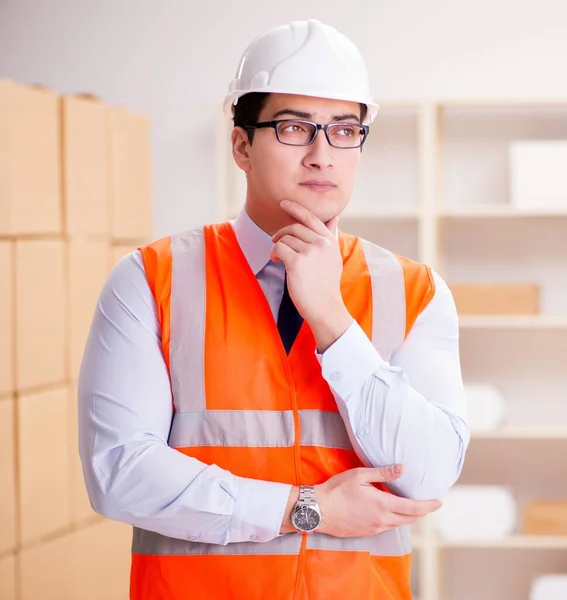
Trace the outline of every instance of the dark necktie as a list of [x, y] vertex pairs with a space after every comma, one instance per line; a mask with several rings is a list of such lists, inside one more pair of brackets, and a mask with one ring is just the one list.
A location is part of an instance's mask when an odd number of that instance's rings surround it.
[[287, 285], [287, 273], [284, 282], [284, 291], [278, 314], [277, 325], [284, 346], [288, 355], [304, 320], [297, 310], [290, 297]]

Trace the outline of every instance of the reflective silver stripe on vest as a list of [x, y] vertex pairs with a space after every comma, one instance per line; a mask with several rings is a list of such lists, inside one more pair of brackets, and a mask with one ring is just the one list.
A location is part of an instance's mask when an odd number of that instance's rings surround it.
[[251, 542], [243, 542], [221, 545], [190, 541], [167, 537], [157, 533], [137, 528], [134, 528], [132, 544], [132, 552], [140, 554], [165, 555], [297, 555], [300, 549], [301, 541], [301, 534], [286, 534], [265, 543]]
[[371, 277], [372, 297], [372, 342], [384, 360], [389, 361], [393, 352], [399, 347], [405, 338], [406, 318], [406, 305], [404, 275], [402, 266], [395, 256], [389, 251], [365, 240], [361, 240], [363, 246], [365, 258]]
[[321, 446], [329, 448], [347, 449], [352, 450], [352, 445], [349, 439], [346, 427], [342, 418], [338, 412], [324, 411], [313, 409], [311, 410], [299, 410], [301, 435], [301, 445], [310, 446]]
[[204, 351], [206, 292], [204, 230], [200, 228], [181, 233], [172, 237], [172, 273], [170, 311], [170, 372], [173, 397], [176, 410], [202, 410], [206, 408], [204, 382]]
[[312, 534], [308, 536], [306, 549], [336, 550], [343, 551], [361, 551], [370, 553], [371, 555], [384, 556], [399, 556], [411, 553], [411, 532], [410, 528], [405, 526], [383, 532], [375, 536], [355, 538], [340, 538], [334, 537], [324, 534]]
[[[168, 442], [171, 447], [180, 448], [199, 446], [258, 447], [288, 447], [293, 446], [295, 439], [293, 411], [219, 410], [207, 410], [192, 413], [175, 412]], [[353, 450], [343, 420], [338, 412], [315, 410], [299, 410], [301, 435], [300, 444], [308, 446], [318, 446]]]
[[[299, 555], [302, 535], [293, 533], [281, 536], [265, 543], [249, 542], [244, 542], [221, 545], [190, 541], [167, 537], [157, 533], [134, 528], [132, 547], [132, 552], [139, 554], [165, 555]], [[306, 548], [312, 550], [319, 550], [365, 552], [377, 556], [402, 556], [411, 552], [411, 534], [408, 527], [396, 528], [371, 537], [349, 538], [337, 538], [316, 532], [308, 535]]]

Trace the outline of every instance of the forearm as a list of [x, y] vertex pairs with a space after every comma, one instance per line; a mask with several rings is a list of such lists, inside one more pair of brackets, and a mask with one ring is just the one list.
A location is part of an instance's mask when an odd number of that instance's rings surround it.
[[[93, 453], [82, 438], [81, 453], [88, 494], [94, 510], [107, 517], [171, 537], [224, 545], [228, 543], [248, 541], [268, 541], [278, 536], [291, 486], [271, 482], [240, 478], [214, 465], [208, 465], [168, 447], [158, 440], [140, 439], [105, 452]], [[97, 465], [105, 463], [107, 473], [103, 472]]]
[[[382, 359], [356, 323], [321, 357], [322, 373], [330, 386], [354, 448], [367, 466], [385, 466], [397, 463], [404, 464], [404, 475], [391, 486], [396, 493], [415, 499], [440, 498], [457, 479], [461, 471], [468, 442], [468, 431], [464, 421], [436, 398], [431, 396], [427, 398], [411, 386], [403, 369], [393, 366]], [[422, 361], [427, 362], [427, 356], [423, 354]]]

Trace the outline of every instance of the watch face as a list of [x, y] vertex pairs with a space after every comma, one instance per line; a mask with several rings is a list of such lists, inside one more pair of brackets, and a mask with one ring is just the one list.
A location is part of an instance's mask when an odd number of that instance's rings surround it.
[[302, 531], [313, 531], [320, 523], [321, 518], [317, 510], [309, 506], [302, 506], [294, 513], [293, 520], [295, 526]]

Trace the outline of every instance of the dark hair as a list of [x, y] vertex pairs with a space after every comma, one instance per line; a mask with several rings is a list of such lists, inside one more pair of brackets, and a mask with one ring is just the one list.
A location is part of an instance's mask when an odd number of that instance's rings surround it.
[[[234, 107], [234, 114], [233, 119], [234, 127], [240, 127], [245, 128], [245, 126], [257, 123], [261, 112], [265, 105], [270, 93], [252, 92], [239, 97], [237, 104]], [[360, 109], [361, 113], [360, 122], [364, 122], [367, 114], [367, 105], [360, 103]], [[248, 139], [252, 143], [255, 129], [247, 129]]]

